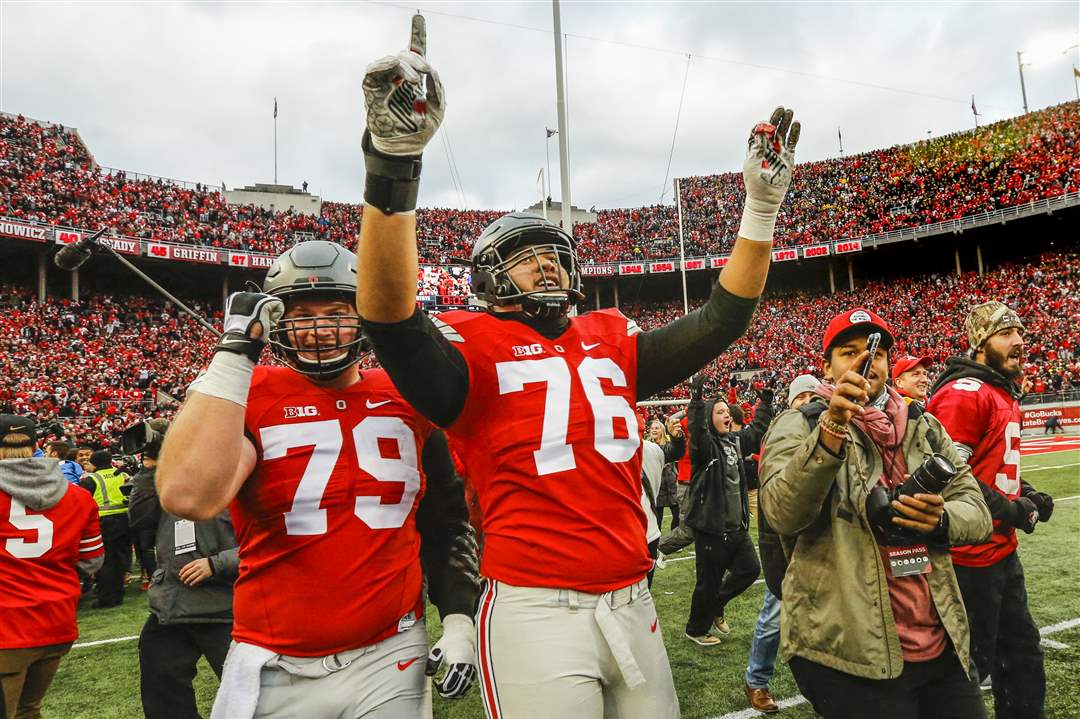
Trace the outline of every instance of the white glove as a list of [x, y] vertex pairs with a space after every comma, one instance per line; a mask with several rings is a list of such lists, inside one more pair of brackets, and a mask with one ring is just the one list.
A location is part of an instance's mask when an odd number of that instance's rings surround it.
[[801, 129], [800, 122], [792, 122], [793, 110], [777, 107], [768, 123], [760, 123], [753, 128], [748, 143], [748, 150], [743, 170], [746, 198], [738, 236], [757, 241], [771, 242], [779, 209], [789, 186], [794, 165], [794, 149], [798, 141]]
[[443, 618], [443, 635], [431, 650], [427, 660], [425, 672], [427, 676], [434, 676], [444, 662], [449, 667], [441, 681], [435, 683], [436, 690], [444, 699], [459, 699], [465, 695], [476, 675], [476, 636], [473, 618], [463, 614], [450, 614]]
[[445, 115], [445, 96], [438, 74], [426, 61], [426, 29], [423, 16], [418, 14], [413, 17], [409, 50], [379, 59], [368, 66], [363, 82], [363, 88], [367, 110], [367, 125], [374, 148], [381, 153], [396, 156], [418, 156], [437, 131]]

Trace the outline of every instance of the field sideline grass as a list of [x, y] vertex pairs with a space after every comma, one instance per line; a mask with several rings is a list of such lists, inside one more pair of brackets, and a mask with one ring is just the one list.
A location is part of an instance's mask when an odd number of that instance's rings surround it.
[[[668, 567], [657, 572], [653, 590], [685, 719], [710, 719], [746, 709], [742, 687], [746, 657], [763, 590], [759, 583], [729, 605], [727, 616], [733, 632], [719, 647], [704, 649], [692, 644], [682, 636], [694, 580], [694, 568], [689, 549], [674, 557]], [[136, 719], [143, 716], [140, 703], [137, 640], [124, 641], [74, 648], [64, 659], [44, 705], [44, 719]], [[1051, 523], [1040, 525], [1034, 535], [1019, 535], [1032, 615], [1042, 628], [1080, 617], [1080, 550], [1080, 498], [1058, 504]], [[1048, 684], [1047, 713], [1048, 719], [1080, 719], [1080, 698], [1074, 686], [1080, 662], [1080, 625], [1054, 634], [1051, 638], [1066, 648], [1045, 648]], [[93, 611], [85, 599], [80, 608], [80, 643], [136, 636], [147, 616], [146, 601], [133, 584], [122, 607]], [[1023, 475], [1037, 487], [1059, 498], [1080, 497], [1080, 452], [1070, 451], [1024, 457]], [[484, 717], [478, 693], [473, 689], [466, 699], [452, 704], [435, 698], [436, 719], [475, 719]], [[218, 681], [204, 661], [195, 684], [201, 714], [208, 717]], [[794, 697], [799, 693], [782, 659], [771, 687], [776, 700]], [[806, 703], [784, 709], [779, 716], [789, 719], [808, 719], [815, 715]], [[437, 613], [428, 612], [430, 633], [438, 635]], [[988, 702], [988, 716], [993, 716], [992, 703]]]

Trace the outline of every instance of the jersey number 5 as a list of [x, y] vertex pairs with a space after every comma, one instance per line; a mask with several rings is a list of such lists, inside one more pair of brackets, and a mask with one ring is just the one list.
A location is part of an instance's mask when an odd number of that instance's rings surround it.
[[1020, 460], [1021, 456], [1018, 448], [1019, 440], [1021, 436], [1021, 428], [1019, 423], [1012, 421], [1005, 426], [1004, 439], [1005, 448], [1002, 468], [1007, 471], [995, 473], [995, 486], [1007, 495], [1016, 495], [1020, 488]]
[[[398, 417], [369, 416], [353, 427], [352, 434], [359, 468], [381, 482], [403, 483], [404, 487], [401, 499], [397, 504], [381, 504], [379, 496], [360, 496], [355, 499], [354, 514], [372, 529], [391, 529], [401, 527], [408, 516], [420, 486], [415, 436], [409, 426]], [[337, 419], [267, 427], [260, 431], [264, 459], [269, 460], [285, 456], [290, 448], [313, 446], [312, 454], [298, 485], [290, 510], [284, 513], [286, 533], [290, 535], [318, 535], [327, 533], [327, 510], [321, 506], [323, 496], [341, 451], [343, 439], [340, 423]], [[399, 458], [388, 459], [382, 456], [378, 445], [380, 439], [396, 441]]]
[[24, 505], [12, 497], [8, 520], [16, 528], [24, 531], [37, 530], [37, 537], [35, 541], [30, 541], [21, 537], [10, 537], [5, 544], [5, 548], [13, 557], [21, 559], [30, 559], [41, 557], [52, 547], [53, 533], [53, 522], [46, 516], [39, 514], [27, 514]]
[[[500, 395], [522, 391], [528, 383], [547, 383], [540, 448], [533, 452], [537, 474], [542, 475], [570, 470], [576, 467], [573, 447], [567, 443], [571, 392], [571, 375], [568, 363], [561, 357], [549, 357], [544, 359], [501, 362], [496, 364]], [[616, 387], [627, 387], [627, 381], [623, 370], [609, 358], [586, 357], [577, 368], [577, 375], [594, 416], [594, 445], [597, 452], [612, 463], [625, 462], [634, 456], [640, 445], [640, 439], [636, 431], [637, 417], [633, 409], [622, 396], [603, 394], [600, 379], [608, 379]], [[623, 418], [629, 437], [615, 438], [615, 418]]]

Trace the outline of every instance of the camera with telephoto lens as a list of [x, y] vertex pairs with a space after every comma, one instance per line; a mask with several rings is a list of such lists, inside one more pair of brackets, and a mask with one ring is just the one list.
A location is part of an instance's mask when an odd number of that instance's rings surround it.
[[940, 454], [934, 454], [924, 460], [901, 485], [888, 489], [879, 485], [872, 489], [866, 501], [867, 516], [878, 543], [885, 546], [902, 546], [918, 543], [926, 540], [925, 536], [899, 526], [892, 522], [893, 517], [902, 516], [892, 506], [892, 502], [902, 496], [913, 496], [918, 493], [929, 494], [940, 494], [957, 474], [957, 469], [947, 458]]
[[121, 433], [120, 442], [122, 454], [129, 455], [143, 454], [151, 458], [156, 459], [168, 426], [167, 420], [159, 419], [153, 419], [148, 421], [141, 421], [127, 428]]

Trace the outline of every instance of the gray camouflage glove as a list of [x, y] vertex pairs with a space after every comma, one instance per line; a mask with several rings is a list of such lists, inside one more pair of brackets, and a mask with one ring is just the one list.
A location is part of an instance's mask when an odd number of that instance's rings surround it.
[[794, 150], [800, 136], [801, 124], [793, 119], [793, 110], [779, 107], [772, 114], [769, 123], [761, 122], [753, 128], [748, 143], [748, 150], [743, 170], [746, 199], [738, 236], [755, 241], [771, 242], [779, 209], [790, 184], [794, 163]]
[[363, 82], [367, 116], [367, 130], [362, 141], [367, 172], [365, 201], [386, 213], [409, 211], [415, 209], [423, 150], [441, 125], [445, 112], [445, 96], [438, 74], [426, 61], [426, 25], [422, 14], [413, 16], [409, 50], [381, 58], [368, 66]]

